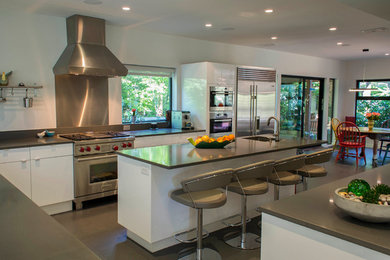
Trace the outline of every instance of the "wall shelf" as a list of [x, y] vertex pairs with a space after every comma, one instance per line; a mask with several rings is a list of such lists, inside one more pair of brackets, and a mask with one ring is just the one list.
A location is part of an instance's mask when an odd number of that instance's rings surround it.
[[0, 86], [0, 90], [1, 88], [10, 89], [40, 89], [44, 87], [42, 86]]

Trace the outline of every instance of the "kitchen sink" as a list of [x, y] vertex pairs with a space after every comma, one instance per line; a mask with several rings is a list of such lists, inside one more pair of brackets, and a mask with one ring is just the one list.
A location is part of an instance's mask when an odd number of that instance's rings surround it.
[[254, 140], [264, 142], [268, 142], [275, 141], [275, 138], [274, 137], [260, 136], [252, 136], [248, 137], [243, 138], [245, 139]]

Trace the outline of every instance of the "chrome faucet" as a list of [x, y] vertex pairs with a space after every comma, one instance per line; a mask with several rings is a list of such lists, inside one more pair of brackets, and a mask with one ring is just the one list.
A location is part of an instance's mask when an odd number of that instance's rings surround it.
[[267, 126], [269, 126], [272, 119], [274, 119], [276, 123], [276, 132], [274, 132], [275, 141], [277, 142], [280, 141], [280, 123], [278, 119], [276, 117], [272, 116], [268, 118], [267, 122]]

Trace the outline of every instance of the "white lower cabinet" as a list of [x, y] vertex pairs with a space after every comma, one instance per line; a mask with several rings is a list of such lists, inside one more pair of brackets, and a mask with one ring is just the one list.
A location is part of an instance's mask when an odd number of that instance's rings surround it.
[[73, 144], [68, 144], [48, 145], [24, 148], [6, 149], [0, 150], [0, 173], [16, 187], [24, 193], [28, 197], [34, 201], [37, 205], [42, 207], [48, 214], [54, 214], [66, 211], [71, 210], [71, 202], [74, 198], [73, 169]]
[[31, 159], [31, 174], [32, 200], [39, 206], [44, 206], [73, 200], [74, 196], [73, 191], [73, 156], [62, 156], [53, 158], [35, 159]]
[[28, 160], [25, 160], [21, 161], [3, 163], [0, 163], [0, 174], [1, 174], [10, 182], [22, 192], [29, 198], [31, 198], [31, 189], [30, 166], [30, 161]]

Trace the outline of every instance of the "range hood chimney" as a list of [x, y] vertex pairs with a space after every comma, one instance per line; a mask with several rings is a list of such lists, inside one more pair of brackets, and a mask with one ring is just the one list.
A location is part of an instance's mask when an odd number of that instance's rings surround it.
[[128, 71], [126, 67], [121, 63], [105, 45], [105, 20], [96, 18], [78, 15], [74, 15], [66, 19], [67, 27], [67, 40], [68, 44], [53, 69], [54, 75], [63, 75], [67, 74], [93, 76], [115, 77], [116, 76], [126, 76]]

